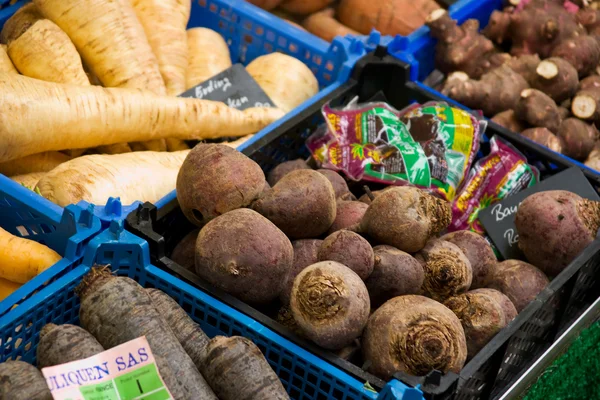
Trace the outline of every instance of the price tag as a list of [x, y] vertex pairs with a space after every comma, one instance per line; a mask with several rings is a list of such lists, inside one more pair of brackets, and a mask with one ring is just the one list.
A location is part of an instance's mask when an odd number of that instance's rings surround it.
[[275, 105], [253, 78], [241, 64], [235, 64], [235, 65], [191, 89], [180, 95], [180, 97], [203, 99], [222, 102], [233, 108], [242, 110], [254, 107], [275, 107]]
[[86, 359], [41, 369], [54, 400], [172, 400], [172, 396], [161, 377], [147, 341], [145, 337], [141, 337]]

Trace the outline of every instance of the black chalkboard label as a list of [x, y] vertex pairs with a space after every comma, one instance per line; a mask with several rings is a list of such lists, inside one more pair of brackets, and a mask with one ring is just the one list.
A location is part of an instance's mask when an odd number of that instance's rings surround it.
[[600, 200], [599, 196], [585, 177], [582, 171], [576, 167], [572, 167], [548, 178], [533, 186], [504, 199], [497, 203], [480, 211], [479, 219], [493, 243], [501, 255], [503, 259], [526, 259], [518, 247], [518, 235], [514, 223], [515, 215], [521, 202], [530, 195], [537, 192], [553, 190], [565, 190], [575, 193], [584, 198], [592, 200]]
[[231, 67], [181, 94], [180, 97], [184, 97], [202, 99], [222, 102], [233, 108], [241, 110], [253, 107], [276, 107], [271, 100], [247, 71], [242, 64], [236, 64]]

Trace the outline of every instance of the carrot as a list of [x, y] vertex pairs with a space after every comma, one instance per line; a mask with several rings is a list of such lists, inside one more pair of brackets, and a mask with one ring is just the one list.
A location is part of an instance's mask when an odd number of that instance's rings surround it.
[[206, 354], [206, 349], [209, 339], [197, 323], [195, 323], [177, 302], [163, 292], [157, 289], [145, 289], [159, 313], [163, 316], [182, 346], [200, 371], [204, 366], [204, 361]]
[[79, 315], [82, 326], [95, 337], [106, 348], [110, 348], [142, 336], [146, 337], [156, 361], [157, 366], [166, 385], [175, 399], [205, 399], [209, 400], [217, 398], [175, 336], [171, 329], [154, 306], [150, 297], [141, 286], [130, 278], [113, 276], [106, 267], [93, 268], [76, 290], [82, 302]]
[[307, 17], [302, 23], [303, 27], [311, 33], [327, 41], [332, 41], [337, 36], [356, 35], [357, 37], [360, 33], [344, 25], [335, 19], [335, 10], [332, 8], [326, 8]]
[[7, 53], [7, 46], [2, 44], [1, 46], [0, 44], [0, 74], [18, 74], [18, 72], [14, 66]]
[[202, 371], [205, 376], [221, 400], [243, 400], [260, 399], [279, 400], [290, 399], [281, 382], [257, 346], [247, 338], [237, 336], [231, 337], [216, 336], [208, 343], [205, 366]]
[[22, 361], [14, 361], [10, 360], [0, 364], [0, 399], [21, 400], [52, 400], [53, 398], [44, 378], [40, 371], [32, 365]]
[[1, 262], [0, 269], [0, 277], [16, 283], [25, 283], [38, 274], [62, 259], [60, 255], [46, 246], [35, 241], [15, 236], [0, 227], [0, 258]]
[[232, 66], [229, 49], [226, 42], [220, 34], [208, 28], [192, 28], [187, 31], [188, 53], [188, 64], [186, 90], [192, 88]]
[[104, 351], [102, 345], [88, 332], [81, 327], [69, 324], [58, 325], [50, 323], [41, 328], [38, 346], [36, 352], [37, 363], [39, 368], [43, 368], [62, 364], [91, 357]]
[[42, 153], [34, 154], [7, 162], [0, 163], [0, 173], [10, 177], [20, 175], [36, 172], [47, 172], [53, 169], [62, 163], [71, 159], [72, 158], [62, 153], [53, 151]]
[[15, 292], [16, 290], [22, 286], [22, 284], [17, 283], [1, 278], [0, 279], [0, 301], [4, 300], [6, 298], [11, 294]]
[[11, 179], [20, 184], [32, 190], [34, 189], [39, 181], [47, 172], [33, 172], [27, 174], [12, 176]]
[[230, 108], [222, 103], [196, 99], [159, 96], [144, 91], [115, 88], [85, 87], [45, 82], [21, 76], [0, 76], [0, 109], [11, 111], [0, 113], [0, 162], [7, 161], [43, 151], [93, 147], [110, 144], [171, 137], [188, 140], [195, 139], [199, 140], [222, 137], [241, 136], [256, 132], [283, 115], [281, 110], [270, 108], [252, 108], [242, 111]]

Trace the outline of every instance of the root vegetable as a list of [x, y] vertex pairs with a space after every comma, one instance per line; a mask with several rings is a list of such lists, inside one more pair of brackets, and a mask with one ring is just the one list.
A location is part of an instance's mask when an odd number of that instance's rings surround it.
[[259, 165], [249, 158], [231, 147], [221, 144], [206, 144], [200, 143], [194, 147], [184, 161], [177, 177], [177, 198], [184, 214], [191, 223], [201, 226], [212, 219], [229, 211], [250, 205], [262, 192], [265, 185], [265, 176]]
[[516, 103], [514, 110], [516, 116], [519, 120], [524, 121], [535, 127], [546, 128], [552, 132], [557, 132], [561, 122], [558, 107], [554, 100], [539, 90], [533, 89], [525, 89], [520, 93], [520, 97]]
[[506, 295], [511, 301], [519, 313], [548, 285], [549, 281], [542, 271], [530, 264], [519, 260], [507, 260], [497, 264], [496, 268], [492, 277], [489, 288], [498, 290]]
[[220, 400], [248, 400], [259, 399], [286, 400], [290, 399], [278, 377], [270, 366], [258, 347], [247, 338], [237, 336], [229, 337], [217, 336], [209, 342], [207, 349], [207, 356], [206, 367], [203, 372]]
[[33, 3], [28, 3], [19, 8], [4, 24], [0, 33], [0, 43], [7, 45], [20, 36], [36, 22], [44, 18]]
[[169, 153], [155, 152], [138, 152], [113, 155], [92, 155], [80, 157], [62, 164], [44, 175], [39, 181], [37, 186], [42, 196], [63, 207], [84, 200], [93, 204], [104, 204], [108, 196], [120, 197], [123, 204], [130, 204], [136, 201], [144, 201], [155, 202], [174, 190], [178, 172], [189, 151]]
[[129, 278], [113, 276], [106, 268], [93, 268], [77, 288], [81, 303], [79, 315], [82, 327], [95, 336], [104, 348], [111, 348], [144, 335], [149, 344], [162, 378], [174, 398], [181, 399], [217, 399], [191, 359], [180, 344], [169, 326], [155, 307], [148, 293], [136, 282]]
[[33, 173], [12, 176], [11, 179], [20, 184], [32, 190], [34, 190], [39, 180], [47, 173], [43, 172], [35, 172]]
[[273, 168], [269, 173], [267, 178], [269, 185], [273, 186], [284, 176], [290, 172], [299, 169], [310, 169], [310, 168], [303, 159], [299, 159], [287, 161], [282, 163]]
[[346, 266], [356, 273], [363, 281], [367, 279], [373, 271], [374, 263], [374, 255], [373, 250], [368, 241], [356, 233], [346, 230], [340, 230], [326, 237], [321, 246], [318, 253], [319, 261], [336, 261]]
[[579, 89], [580, 91], [590, 89], [599, 88], [600, 86], [600, 76], [598, 75], [592, 75], [582, 79], [579, 83]]
[[507, 12], [507, 10], [502, 11], [498, 10], [493, 11], [491, 15], [487, 26], [484, 28], [482, 32], [484, 35], [495, 43], [500, 45], [504, 42], [509, 35], [508, 33], [511, 23], [511, 12], [514, 11], [514, 8], [510, 8]]
[[345, 200], [352, 195], [344, 178], [338, 173], [334, 171], [326, 169], [319, 169], [316, 171], [323, 175], [329, 180], [333, 187], [335, 193], [336, 199], [341, 198]]
[[467, 357], [467, 349], [465, 335], [460, 322], [454, 313], [440, 303], [422, 296], [414, 295], [394, 297], [376, 310], [370, 318], [362, 339], [362, 344], [364, 360], [370, 363], [369, 371], [383, 379], [390, 379], [395, 372], [400, 371], [413, 375], [422, 376], [433, 370], [458, 372], [462, 369]]
[[147, 37], [150, 46], [157, 60], [159, 69], [165, 85], [167, 95], [176, 96], [186, 91], [186, 74], [188, 66], [188, 51], [186, 27], [190, 16], [191, 6], [191, 0], [172, 0], [168, 1], [160, 0], [132, 0], [131, 3]]
[[545, 128], [531, 128], [521, 132], [521, 135], [529, 139], [558, 153], [562, 152], [563, 145], [561, 140], [549, 130]]
[[347, 35], [359, 36], [360, 33], [340, 23], [335, 17], [335, 10], [332, 8], [326, 8], [326, 9], [313, 13], [302, 21], [302, 27], [311, 33], [327, 41], [331, 42], [337, 36], [345, 37]]
[[336, 217], [333, 223], [327, 233], [331, 234], [337, 231], [350, 228], [360, 223], [369, 205], [359, 201], [338, 201], [336, 208]]
[[247, 0], [248, 2], [257, 6], [265, 10], [269, 11], [279, 6], [280, 4], [283, 0]]
[[284, 0], [281, 4], [281, 9], [290, 13], [300, 15], [307, 15], [315, 13], [319, 11], [332, 4], [335, 0]]
[[249, 303], [258, 304], [267, 303], [277, 297], [283, 289], [294, 260], [293, 247], [287, 237], [271, 222], [251, 209], [237, 209], [213, 219], [202, 228], [196, 243], [196, 273], [214, 286], [226, 291]]
[[7, 53], [7, 49], [6, 45], [0, 45], [0, 73], [3, 74], [18, 74], [18, 73]]
[[492, 298], [499, 304], [502, 310], [507, 321], [507, 324], [511, 322], [518, 314], [517, 310], [512, 302], [506, 295], [499, 291], [494, 289], [486, 288], [481, 288], [479, 289], [472, 290], [468, 293], [480, 293]]
[[360, 336], [369, 316], [370, 308], [369, 294], [363, 282], [357, 274], [342, 264], [332, 261], [324, 261], [312, 265], [306, 268], [295, 278], [290, 303], [290, 307], [294, 318], [305, 336], [323, 348], [334, 350], [339, 350], [351, 343]]
[[313, 238], [325, 233], [332, 225], [336, 216], [336, 207], [335, 192], [329, 180], [323, 175], [315, 171], [302, 169], [290, 172], [277, 182], [272, 189], [263, 193], [259, 199], [252, 204], [252, 208], [267, 218], [292, 239]]
[[505, 63], [507, 66], [520, 75], [531, 85], [537, 79], [537, 75], [536, 71], [539, 64], [541, 60], [537, 54], [531, 55], [525, 54], [518, 57], [513, 57]]
[[[571, 114], [568, 108], [560, 106], [559, 108], [558, 106], [559, 115], [561, 119], [561, 121], [563, 121], [568, 118], [569, 118]], [[560, 132], [560, 127], [559, 129], [559, 134]]]
[[438, 4], [433, 0], [422, 0], [410, 2], [403, 0], [397, 0], [382, 2], [365, 2], [362, 0], [341, 0], [338, 9], [338, 19], [345, 25], [367, 36], [373, 28], [383, 35], [407, 35], [423, 25], [427, 17], [431, 12], [440, 8]]
[[119, 154], [132, 152], [132, 150], [129, 144], [125, 143], [120, 143], [116, 144], [99, 146], [96, 148], [100, 153], [107, 154]]
[[382, 244], [387, 244], [409, 253], [413, 253], [422, 249], [430, 238], [445, 229], [451, 223], [451, 209], [449, 203], [428, 194], [414, 187], [395, 187], [384, 191], [373, 200], [366, 212], [358, 229]]
[[283, 115], [282, 111], [274, 108], [251, 108], [241, 111], [230, 108], [223, 103], [163, 96], [155, 96], [147, 92], [114, 88], [84, 87], [44, 82], [21, 76], [0, 76], [0, 107], [15, 111], [0, 115], [0, 162], [6, 161], [45, 151], [95, 147], [101, 145], [172, 137], [182, 139], [205, 139], [226, 136], [240, 136], [256, 132]]
[[163, 292], [157, 289], [145, 289], [159, 313], [171, 328], [177, 339], [183, 348], [193, 361], [195, 366], [204, 374], [203, 370], [206, 354], [206, 349], [209, 339], [197, 323], [196, 324], [177, 302]]
[[312, 239], [303, 239], [292, 242], [294, 257], [294, 261], [291, 269], [286, 279], [286, 283], [279, 296], [281, 303], [285, 305], [289, 305], [295, 277], [305, 268], [319, 261], [318, 254], [323, 241], [324, 240]]
[[105, 350], [95, 337], [81, 327], [69, 324], [61, 325], [56, 325], [51, 323], [46, 325], [41, 329], [36, 358], [39, 369], [44, 368], [87, 358], [103, 352]]
[[304, 337], [304, 335], [296, 322], [288, 305], [283, 305], [279, 310], [277, 314], [276, 319], [280, 324], [288, 329], [296, 335], [300, 337]]
[[167, 138], [165, 140], [167, 148], [168, 151], [171, 152], [183, 150], [188, 150], [191, 148], [185, 142], [185, 141], [179, 139]]
[[276, 106], [286, 112], [289, 112], [318, 93], [319, 89], [318, 81], [310, 69], [301, 61], [291, 56], [276, 52], [256, 58], [246, 66], [246, 69]]
[[371, 197], [375, 198], [380, 195], [383, 191], [394, 188], [392, 187], [394, 186], [389, 186], [384, 189], [370, 192], [371, 193], [366, 193], [361, 196], [358, 200], [359, 201], [369, 205], [373, 202]]
[[475, 289], [485, 287], [490, 278], [497, 261], [496, 257], [492, 248], [485, 238], [480, 235], [470, 231], [458, 231], [444, 235], [440, 239], [454, 244], [459, 248], [469, 261], [472, 269], [473, 276], [470, 288]]
[[584, 199], [574, 193], [556, 190], [536, 193], [526, 198], [520, 205], [515, 218], [515, 223], [519, 237], [519, 247], [526, 256], [528, 261], [540, 269], [549, 276], [556, 276], [571, 262], [593, 241], [600, 226], [600, 202]]
[[512, 110], [507, 110], [502, 112], [495, 115], [491, 120], [511, 131], [519, 133], [526, 129], [526, 125], [523, 122], [516, 118], [515, 112], [511, 109]]
[[19, 283], [12, 282], [6, 279], [0, 278], [0, 301], [1, 301], [5, 299], [17, 290], [23, 285]]
[[195, 243], [199, 233], [199, 229], [196, 229], [186, 235], [174, 248], [170, 258], [176, 263], [185, 268], [195, 273]]
[[[536, 69], [536, 78], [532, 83], [532, 87], [545, 93], [557, 103], [561, 103], [563, 101], [571, 98], [578, 91], [579, 82], [577, 69], [570, 64], [567, 60], [557, 57], [553, 57], [540, 62]], [[598, 44], [598, 55], [600, 58], [600, 44]]]
[[21, 175], [37, 172], [46, 172], [50, 171], [59, 165], [71, 159], [71, 157], [58, 152], [47, 152], [34, 154], [7, 162], [0, 163], [0, 173], [10, 177], [12, 176]]
[[52, 400], [53, 397], [46, 383], [46, 380], [38, 369], [32, 365], [22, 361], [14, 361], [10, 360], [0, 364], [0, 398], [14, 400]]
[[591, 35], [600, 35], [600, 11], [596, 9], [590, 8], [581, 8], [577, 13], [577, 19], [580, 24], [586, 28], [587, 32]]
[[593, 124], [589, 124], [577, 118], [567, 118], [562, 122], [557, 136], [562, 140], [562, 153], [574, 159], [582, 161], [586, 159], [594, 147], [599, 138], [599, 134], [598, 131]]
[[376, 309], [388, 300], [397, 296], [412, 294], [418, 294], [423, 283], [424, 277], [424, 273], [423, 268], [419, 262], [409, 254], [390, 246], [385, 245], [381, 245], [373, 248], [375, 259], [373, 271], [365, 283], [369, 293], [372, 308]]
[[230, 52], [226, 42], [220, 34], [210, 29], [198, 27], [187, 30], [188, 56], [188, 66], [186, 84], [186, 89], [190, 89], [227, 69], [232, 66]]
[[600, 87], [588, 87], [590, 88], [578, 92], [572, 99], [571, 110], [575, 117], [585, 120], [594, 121], [600, 119]]
[[[450, 298], [444, 302], [444, 305], [454, 312], [461, 322], [464, 329], [467, 342], [468, 358], [472, 358], [501, 330], [508, 324], [509, 320], [505, 314], [502, 305], [493, 298], [484, 292], [471, 291], [466, 293]], [[497, 292], [499, 295], [504, 296], [501, 292]], [[482, 289], [489, 291], [493, 289]], [[511, 301], [506, 298], [509, 303]]]
[[448, 298], [465, 292], [470, 288], [472, 281], [473, 273], [470, 261], [462, 252], [458, 246], [452, 243], [441, 240], [433, 239], [414, 257], [421, 262], [424, 270], [424, 278], [422, 290], [425, 295], [437, 301], [443, 301]]
[[553, 58], [558, 57], [566, 61], [575, 68], [580, 78], [585, 77], [595, 70], [600, 62], [600, 44], [593, 36], [583, 35], [570, 39], [566, 40], [560, 43], [553, 49], [551, 54]]

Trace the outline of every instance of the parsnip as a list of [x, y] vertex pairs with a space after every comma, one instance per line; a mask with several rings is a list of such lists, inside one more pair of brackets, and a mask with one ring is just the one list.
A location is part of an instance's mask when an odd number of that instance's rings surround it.
[[0, 278], [0, 301], [4, 300], [6, 298], [15, 291], [23, 285], [19, 283], [12, 282], [6, 279]]
[[44, 18], [40, 13], [33, 3], [28, 3], [19, 8], [5, 23], [0, 33], [0, 42], [7, 45], [11, 42], [19, 37], [37, 21]]
[[308, 99], [317, 94], [319, 89], [317, 79], [311, 71], [304, 63], [293, 57], [280, 53], [272, 53], [257, 58], [250, 63], [246, 68], [248, 72], [256, 81], [274, 103], [278, 107], [286, 112], [290, 111]]
[[185, 141], [179, 139], [167, 138], [166, 141], [168, 151], [172, 152], [174, 151], [187, 150], [191, 148], [185, 143]]
[[0, 76], [0, 109], [11, 111], [0, 113], [0, 163], [44, 151], [95, 147], [103, 145], [144, 140], [162, 139], [170, 137], [187, 140], [199, 140], [223, 137], [237, 137], [257, 132], [283, 115], [281, 110], [274, 108], [250, 108], [243, 111], [230, 108], [223, 103], [196, 99], [154, 95], [149, 92], [129, 89], [90, 87], [45, 82], [17, 75]]
[[0, 163], [0, 173], [9, 177], [37, 172], [47, 172], [53, 169], [62, 163], [68, 161], [72, 158], [59, 152], [52, 151], [52, 152], [39, 153], [30, 155], [7, 162]]
[[53, 250], [44, 245], [34, 241], [13, 235], [0, 227], [0, 277], [16, 283], [25, 283], [38, 274], [62, 259], [60, 255]]
[[121, 143], [117, 144], [107, 145], [102, 146], [98, 146], [96, 149], [98, 152], [106, 154], [119, 154], [132, 152], [132, 150], [129, 144], [125, 143]]
[[109, 196], [120, 197], [123, 204], [130, 204], [137, 200], [155, 202], [176, 188], [177, 175], [182, 164], [189, 151], [183, 151], [167, 153], [163, 152], [137, 152], [114, 155], [93, 155], [80, 157], [63, 164], [45, 175], [38, 183], [37, 187], [42, 195], [49, 200], [63, 207], [71, 204], [75, 204], [82, 200], [96, 204], [104, 204]]
[[145, 31], [149, 43], [158, 61], [159, 69], [165, 84], [168, 95], [176, 96], [184, 92], [186, 88], [186, 74], [188, 62], [187, 34], [186, 29], [190, 14], [191, 6], [191, 0], [131, 0], [136, 14]]
[[199, 84], [232, 66], [230, 53], [226, 42], [220, 34], [208, 28], [192, 28], [187, 31], [188, 51], [188, 64], [186, 89], [189, 89]]
[[20, 184], [32, 190], [35, 188], [38, 182], [47, 172], [33, 172], [26, 174], [13, 176], [11, 179]]
[[0, 74], [18, 74], [18, 72], [14, 66], [7, 53], [7, 46], [2, 44], [0, 44]]

